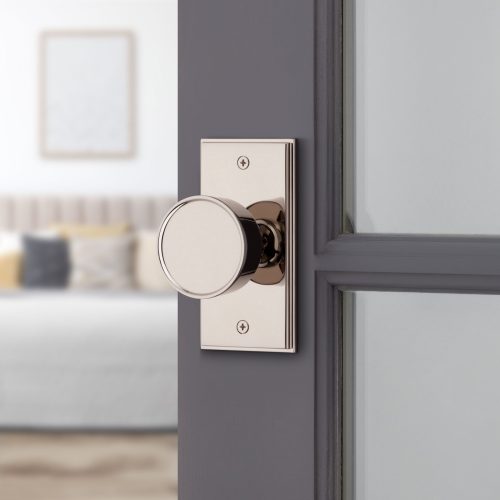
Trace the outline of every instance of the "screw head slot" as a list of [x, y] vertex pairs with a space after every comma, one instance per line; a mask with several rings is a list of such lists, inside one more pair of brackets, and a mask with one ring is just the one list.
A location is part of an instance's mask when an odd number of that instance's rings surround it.
[[249, 325], [247, 321], [243, 320], [239, 320], [237, 324], [237, 330], [239, 334], [244, 334], [248, 333], [249, 329]]
[[248, 157], [246, 156], [239, 156], [237, 160], [237, 165], [241, 170], [245, 170], [249, 167], [250, 163], [250, 161]]

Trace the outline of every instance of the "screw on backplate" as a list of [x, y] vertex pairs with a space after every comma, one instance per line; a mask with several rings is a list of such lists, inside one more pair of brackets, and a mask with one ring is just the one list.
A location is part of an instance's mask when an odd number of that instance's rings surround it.
[[248, 322], [244, 320], [240, 320], [237, 324], [237, 330], [239, 334], [246, 334], [249, 330], [249, 326]]
[[244, 170], [248, 168], [250, 164], [250, 161], [248, 157], [246, 156], [240, 156], [237, 160], [237, 165], [240, 169]]

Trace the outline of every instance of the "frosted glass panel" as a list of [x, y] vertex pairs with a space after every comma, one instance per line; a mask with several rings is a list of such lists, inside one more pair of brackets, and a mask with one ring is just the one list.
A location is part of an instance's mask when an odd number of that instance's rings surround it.
[[500, 2], [496, 0], [353, 0], [356, 31], [350, 42], [353, 54], [346, 63], [353, 66], [347, 92], [354, 90], [354, 99], [348, 98], [346, 118], [354, 139], [350, 139], [348, 169], [355, 168], [354, 178], [348, 181], [347, 214], [356, 232], [455, 234], [500, 234]]
[[498, 470], [500, 458], [500, 296], [367, 292], [355, 293], [353, 308], [346, 310], [354, 329], [345, 331], [346, 355], [346, 470], [345, 500], [420, 500], [424, 499], [483, 500], [499, 500], [500, 476]]

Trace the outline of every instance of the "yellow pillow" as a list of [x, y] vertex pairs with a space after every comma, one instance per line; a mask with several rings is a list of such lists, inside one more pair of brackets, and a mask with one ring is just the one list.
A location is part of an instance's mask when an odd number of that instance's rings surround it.
[[7, 254], [0, 254], [0, 289], [6, 289], [17, 288], [20, 286], [21, 264], [21, 260], [22, 258], [20, 253], [11, 253]]
[[101, 225], [81, 224], [53, 224], [51, 227], [59, 236], [66, 239], [73, 238], [97, 238], [121, 236], [128, 232], [129, 228], [128, 224]]

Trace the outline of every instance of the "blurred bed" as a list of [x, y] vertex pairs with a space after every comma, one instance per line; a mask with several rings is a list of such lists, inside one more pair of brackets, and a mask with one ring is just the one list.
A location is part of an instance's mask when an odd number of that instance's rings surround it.
[[[113, 290], [69, 289], [27, 289], [3, 290], [0, 295], [0, 428], [145, 429], [173, 428], [177, 426], [177, 296], [169, 291], [153, 291], [137, 287]], [[27, 233], [44, 229], [54, 223], [77, 224], [127, 224], [132, 234], [156, 230], [173, 200], [162, 198], [47, 198], [0, 199], [0, 230]]]

